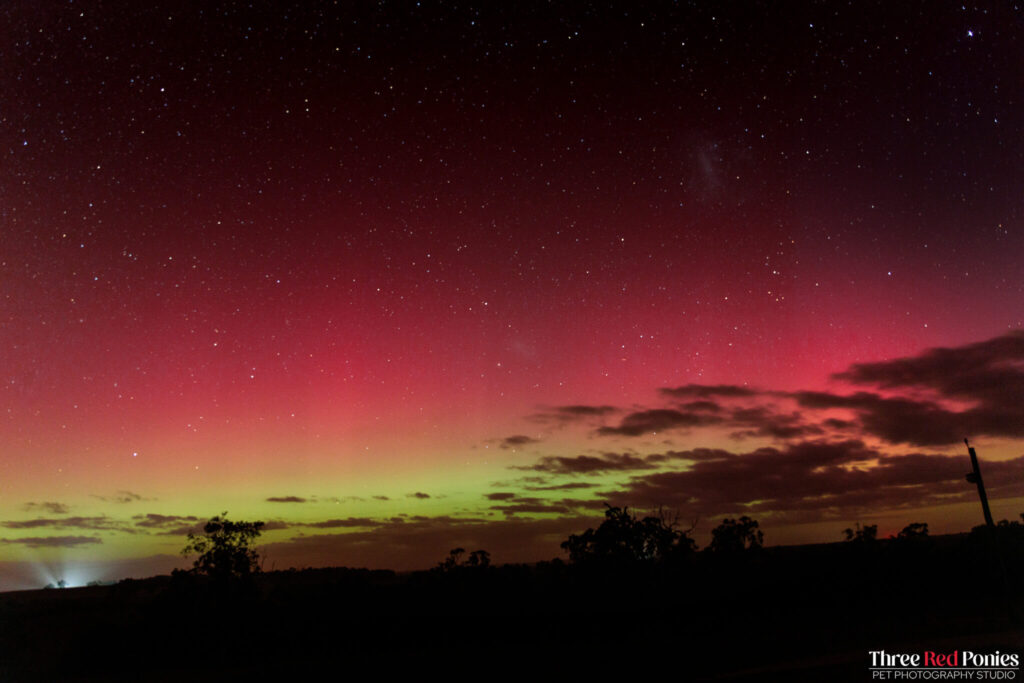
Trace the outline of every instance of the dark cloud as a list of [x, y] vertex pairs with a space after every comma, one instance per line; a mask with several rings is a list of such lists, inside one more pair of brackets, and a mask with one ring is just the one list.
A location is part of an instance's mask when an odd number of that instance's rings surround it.
[[[1024, 422], [1020, 407], [1024, 402], [1024, 332], [1015, 332], [986, 341], [957, 348], [930, 349], [916, 356], [875, 363], [856, 364], [833, 378], [854, 384], [871, 385], [879, 390], [843, 394], [823, 391], [771, 392], [738, 385], [689, 385], [660, 388], [661, 396], [681, 401], [671, 407], [658, 407], [629, 413], [615, 426], [601, 426], [595, 432], [600, 435], [634, 437], [671, 430], [715, 426], [735, 428], [734, 438], [764, 437], [784, 442], [820, 437], [828, 431], [859, 431], [891, 442], [922, 446], [955, 445], [966, 436], [1024, 437]], [[792, 398], [801, 409], [795, 413], [780, 412], [778, 405], [749, 405], [751, 398], [776, 402]], [[817, 421], [815, 411], [843, 410], [855, 413], [855, 421], [841, 415], [828, 415], [824, 421]]]
[[291, 496], [270, 497], [266, 498], [266, 502], [281, 503], [305, 503], [309, 501], [305, 498], [296, 496]]
[[557, 514], [564, 515], [570, 513], [570, 509], [566, 506], [558, 503], [554, 503], [536, 498], [520, 498], [508, 504], [491, 506], [491, 509], [501, 512], [507, 516], [519, 513], [540, 514]]
[[704, 426], [716, 424], [721, 422], [721, 418], [699, 412], [683, 412], [672, 409], [652, 409], [632, 413], [625, 416], [617, 427], [602, 427], [597, 430], [598, 434], [605, 435], [638, 436], [654, 432], [679, 428]]
[[350, 517], [345, 519], [332, 519], [320, 522], [306, 523], [302, 523], [301, 526], [316, 528], [339, 528], [370, 527], [379, 526], [381, 523], [368, 518], [354, 518]]
[[501, 440], [499, 447], [503, 449], [512, 449], [533, 444], [540, 443], [540, 440], [524, 435], [512, 435]]
[[732, 411], [729, 420], [730, 424], [750, 428], [732, 434], [736, 438], [755, 437], [759, 436], [782, 440], [791, 440], [811, 436], [818, 436], [823, 434], [823, 429], [817, 425], [806, 423], [800, 413], [781, 414], [764, 407], [753, 407], [751, 408], [739, 408]]
[[540, 412], [534, 414], [529, 418], [540, 422], [564, 424], [575, 422], [594, 420], [618, 411], [614, 406], [604, 405], [581, 405], [573, 405], [559, 406], [544, 409]]
[[908, 388], [930, 388], [945, 397], [980, 403], [989, 407], [1010, 406], [1018, 407], [1024, 403], [1024, 332], [1013, 332], [982, 342], [955, 348], [934, 348], [913, 357], [875, 363], [854, 364], [846, 371], [834, 376], [839, 379], [859, 384], [869, 384], [889, 389]]
[[[526, 561], [559, 555], [558, 545], [569, 534], [593, 526], [604, 503], [641, 508], [665, 507], [703, 518], [749, 513], [772, 525], [839, 519], [845, 522], [885, 510], [899, 510], [976, 500], [974, 489], [963, 480], [969, 466], [966, 456], [923, 451], [922, 446], [958, 444], [965, 434], [1024, 435], [1019, 405], [1024, 405], [1024, 336], [1016, 334], [959, 349], [940, 349], [892, 362], [854, 365], [837, 379], [865, 386], [848, 394], [819, 391], [784, 393], [733, 385], [689, 385], [659, 390], [665, 405], [627, 411], [601, 405], [571, 405], [545, 409], [538, 419], [591, 426], [602, 436], [637, 437], [655, 432], [710, 427], [733, 431], [734, 436], [775, 440], [775, 447], [728, 450], [705, 448], [648, 453], [635, 451], [540, 458], [533, 463], [510, 468], [534, 475], [495, 484], [479, 517], [437, 517], [400, 515], [378, 520], [363, 518], [333, 519], [299, 526], [322, 531], [267, 545], [296, 558], [344, 557], [348, 565], [402, 568], [424, 567], [424, 558], [441, 557], [447, 547], [487, 548], [498, 561]], [[1018, 496], [1024, 485], [1023, 457], [985, 464], [986, 482], [992, 499]], [[895, 454], [857, 438], [862, 435], [919, 446], [920, 453]], [[545, 492], [599, 487], [593, 499], [545, 498]], [[559, 482], [566, 476], [618, 476], [619, 485], [586, 481]], [[536, 442], [531, 436], [515, 435], [500, 440], [501, 446], [524, 446]], [[418, 491], [406, 497], [425, 500], [430, 495]]]
[[59, 528], [69, 528], [99, 530], [112, 530], [133, 532], [133, 530], [124, 523], [105, 516], [87, 517], [75, 516], [62, 518], [38, 518], [30, 520], [12, 521], [7, 521], [0, 523], [2, 527], [12, 529]]
[[24, 511], [34, 512], [38, 511], [53, 514], [66, 514], [70, 511], [67, 505], [57, 502], [28, 502], [23, 507]]
[[106, 502], [111, 503], [126, 504], [136, 502], [153, 500], [144, 497], [139, 494], [125, 490], [117, 490], [114, 494], [109, 496], [95, 495], [92, 496]]
[[201, 522], [197, 516], [166, 515], [153, 513], [133, 515], [132, 519], [136, 527], [141, 527], [149, 530], [157, 535], [178, 536], [185, 535], [189, 533], [201, 533], [206, 522]]
[[[1024, 437], [1024, 422], [1021, 411], [1024, 400], [1024, 332], [1012, 332], [1000, 337], [960, 347], [931, 349], [916, 356], [875, 363], [855, 364], [834, 378], [856, 384], [871, 385], [883, 390], [909, 392], [908, 396], [885, 396], [872, 392], [859, 392], [852, 395], [841, 395], [819, 392], [801, 392], [794, 395], [802, 406], [813, 408], [845, 408], [855, 411], [864, 430], [891, 442], [924, 445], [953, 444], [968, 436]], [[951, 409], [950, 402], [967, 406], [961, 410]]]
[[[992, 423], [992, 414], [980, 409], [961, 411], [951, 411], [932, 401], [903, 398], [890, 398], [863, 391], [852, 395], [841, 395], [824, 392], [797, 392], [792, 395], [802, 407], [814, 409], [848, 409], [857, 413], [859, 427], [865, 432], [894, 443], [905, 443], [921, 446], [946, 446], [958, 443], [966, 436], [979, 434], [1024, 435], [1024, 423], [1018, 414], [1000, 424]], [[999, 413], [1007, 418], [1011, 412], [1000, 409]]]
[[374, 500], [383, 501], [388, 501], [391, 499], [387, 496], [381, 495], [376, 495], [372, 497]]
[[[687, 470], [655, 473], [635, 477], [621, 490], [607, 495], [614, 504], [657, 506], [662, 505], [705, 516], [746, 512], [770, 512], [803, 511], [813, 513], [811, 517], [847, 516], [866, 510], [921, 507], [971, 499], [975, 494], [963, 479], [968, 465], [965, 457], [930, 454], [890, 455], [869, 447], [858, 439], [839, 442], [806, 442], [779, 448], [763, 448], [739, 455], [717, 450], [714, 456], [697, 458]], [[1010, 461], [987, 464], [986, 478], [992, 477], [993, 490], [1018, 495], [1019, 482], [1024, 481], [1024, 460], [1023, 456]]]
[[[202, 534], [207, 521], [194, 516], [165, 515], [153, 513], [132, 516], [135, 526], [147, 529], [159, 536], [182, 536], [190, 533], [197, 534]], [[264, 523], [262, 530], [266, 531], [287, 529], [293, 526], [282, 520], [272, 520]]]
[[597, 406], [589, 405], [569, 405], [567, 406], [560, 406], [555, 409], [557, 413], [562, 415], [580, 417], [602, 416], [617, 411], [615, 407], [607, 405], [601, 405]]
[[413, 492], [415, 493], [410, 493], [405, 496], [409, 498], [422, 499], [428, 499], [432, 497], [428, 494], [423, 492]]
[[674, 388], [666, 387], [659, 390], [662, 395], [674, 398], [695, 398], [706, 399], [715, 397], [734, 398], [750, 397], [759, 394], [756, 390], [747, 387], [735, 385], [709, 385], [689, 384]]
[[684, 451], [670, 451], [656, 457], [673, 460], [681, 460], [693, 462], [697, 462], [715, 460], [721, 460], [733, 456], [732, 452], [722, 449], [700, 448], [695, 448]]
[[553, 474], [587, 474], [636, 470], [647, 470], [657, 468], [656, 462], [661, 462], [660, 456], [651, 456], [643, 457], [630, 454], [606, 453], [600, 456], [583, 455], [570, 457], [556, 456], [545, 456], [533, 465], [525, 466], [514, 466], [513, 469], [543, 472]]
[[[672, 429], [714, 426], [739, 428], [732, 434], [733, 438], [763, 437], [785, 441], [820, 436], [826, 433], [822, 426], [808, 421], [800, 412], [780, 413], [774, 407], [760, 406], [725, 407], [711, 400], [699, 400], [680, 404], [677, 409], [662, 408], [634, 412], [624, 417], [618, 426], [605, 426], [598, 429], [597, 434], [608, 436], [638, 436]], [[680, 392], [723, 394], [742, 398], [767, 395], [758, 393], [753, 390], [725, 385], [718, 387], [705, 387], [698, 384], [676, 389], [663, 389], [661, 393]]]
[[588, 482], [569, 482], [564, 484], [539, 486], [535, 485], [527, 485], [523, 487], [525, 490], [532, 491], [552, 491], [563, 490], [586, 489], [598, 487], [600, 485]]
[[492, 505], [489, 509], [503, 513], [507, 516], [521, 513], [532, 514], [571, 514], [573, 509], [579, 508], [588, 509], [599, 509], [603, 507], [603, 501], [565, 498], [555, 501], [539, 497], [523, 496], [512, 493], [487, 494], [488, 500], [500, 502], [500, 504]]
[[164, 515], [153, 513], [133, 515], [133, 518], [135, 526], [149, 528], [160, 528], [183, 524], [195, 524], [200, 520], [195, 516]]
[[55, 537], [31, 537], [15, 539], [0, 539], [3, 543], [12, 544], [19, 544], [27, 546], [31, 548], [69, 548], [81, 545], [102, 543], [102, 539], [97, 537], [77, 536], [57, 536]]
[[590, 510], [604, 510], [606, 505], [606, 501], [602, 499], [576, 499], [564, 498], [556, 502], [568, 508], [578, 508]]
[[198, 523], [194, 524], [185, 524], [168, 527], [156, 532], [156, 535], [167, 536], [184, 536], [190, 534], [202, 535], [205, 523]]
[[722, 406], [715, 402], [707, 400], [700, 400], [696, 401], [693, 401], [682, 404], [680, 407], [690, 412], [697, 412], [701, 411], [718, 413], [723, 410]]
[[[731, 455], [728, 451], [698, 448], [685, 451], [670, 451], [642, 456], [629, 453], [604, 453], [599, 456], [582, 455], [569, 457], [559, 456], [545, 456], [532, 465], [509, 467], [516, 470], [537, 471], [557, 475], [601, 474], [611, 472], [623, 472], [656, 469], [674, 461], [698, 461], [719, 458]], [[590, 488], [598, 486], [592, 483], [566, 483], [557, 485], [523, 486], [524, 489], [533, 491]]]
[[[489, 484], [491, 488], [507, 490], [516, 490], [536, 488], [551, 485], [552, 477], [546, 476], [530, 475], [528, 476], [520, 476], [513, 479], [507, 480], [494, 481]], [[518, 466], [510, 466], [506, 469], [522, 471], [534, 471], [531, 465], [520, 465]]]
[[455, 517], [448, 515], [433, 516], [433, 517], [421, 515], [414, 515], [412, 516], [407, 516], [407, 520], [415, 523], [425, 528], [439, 525], [446, 526], [466, 524], [472, 524], [487, 521], [479, 518], [459, 517]]

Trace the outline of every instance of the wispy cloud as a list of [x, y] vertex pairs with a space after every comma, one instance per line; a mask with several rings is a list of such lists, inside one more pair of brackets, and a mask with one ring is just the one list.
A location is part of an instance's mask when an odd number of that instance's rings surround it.
[[24, 545], [31, 548], [71, 548], [82, 545], [97, 544], [103, 543], [101, 538], [84, 536], [54, 536], [52, 537], [32, 537], [12, 539], [2, 538], [0, 541], [6, 544], [15, 544]]
[[10, 529], [36, 529], [43, 528], [66, 529], [70, 528], [79, 529], [122, 531], [132, 533], [133, 529], [125, 522], [116, 520], [106, 516], [85, 517], [81, 516], [53, 518], [38, 518], [27, 520], [6, 521], [0, 522], [0, 526]]
[[155, 500], [156, 499], [146, 498], [137, 493], [126, 490], [119, 490], [111, 495], [103, 495], [93, 494], [93, 497], [108, 503], [128, 504], [130, 503]]
[[541, 472], [553, 474], [588, 474], [655, 469], [662, 460], [657, 456], [638, 456], [627, 453], [606, 453], [600, 456], [581, 455], [577, 456], [547, 456], [543, 457], [533, 465], [513, 466], [512, 469]]
[[51, 514], [67, 514], [70, 509], [67, 505], [57, 502], [28, 502], [23, 506], [23, 510], [30, 512], [43, 512]]
[[525, 435], [513, 435], [502, 439], [499, 443], [499, 447], [507, 450], [520, 448], [534, 444], [540, 443], [540, 439], [533, 438]]
[[702, 411], [686, 412], [679, 410], [663, 408], [638, 411], [628, 414], [623, 418], [618, 426], [605, 426], [598, 428], [597, 433], [603, 435], [614, 435], [634, 437], [674, 429], [715, 425], [723, 422], [720, 417]]
[[556, 425], [563, 425], [581, 422], [588, 422], [603, 418], [608, 415], [618, 412], [618, 408], [608, 405], [590, 405], [576, 404], [543, 408], [529, 417], [531, 421]]

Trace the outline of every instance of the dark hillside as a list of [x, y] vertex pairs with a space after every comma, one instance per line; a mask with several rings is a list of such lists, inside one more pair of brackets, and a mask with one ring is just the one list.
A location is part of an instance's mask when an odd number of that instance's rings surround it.
[[219, 584], [188, 574], [122, 582], [113, 586], [8, 593], [0, 596], [2, 680], [107, 680], [119, 674], [135, 680], [215, 679], [273, 672], [288, 676], [340, 661], [349, 666], [402, 661], [429, 666], [565, 661], [572, 652], [580, 668], [624, 666], [636, 661], [674, 660], [687, 677], [704, 678], [786, 671], [791, 680], [803, 666], [811, 679], [830, 667], [829, 679], [867, 680], [867, 650], [934, 647], [933, 643], [986, 642], [1013, 652], [1021, 650], [1016, 628], [1022, 593], [1018, 579], [1024, 569], [1022, 547], [1007, 533], [998, 546], [994, 535], [968, 535], [760, 549], [735, 555], [697, 553], [674, 562], [576, 565], [555, 561], [536, 565], [462, 566], [408, 574], [343, 568], [279, 571], [260, 575], [250, 582]]

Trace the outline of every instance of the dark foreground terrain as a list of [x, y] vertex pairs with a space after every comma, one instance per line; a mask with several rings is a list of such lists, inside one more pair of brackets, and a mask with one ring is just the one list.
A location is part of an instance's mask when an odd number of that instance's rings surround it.
[[696, 553], [673, 562], [512, 565], [496, 567], [458, 566], [411, 574], [338, 568], [267, 573], [250, 580], [218, 582], [186, 574], [87, 588], [0, 594], [0, 680], [301, 680], [344, 677], [438, 671], [447, 677], [486, 678], [521, 670], [532, 677], [600, 675], [640, 679], [667, 669], [673, 679], [871, 681], [867, 651], [882, 648], [891, 652], [974, 650], [1024, 654], [1020, 620], [1024, 555], [1018, 538], [991, 533], [927, 538], [762, 549], [733, 554]]

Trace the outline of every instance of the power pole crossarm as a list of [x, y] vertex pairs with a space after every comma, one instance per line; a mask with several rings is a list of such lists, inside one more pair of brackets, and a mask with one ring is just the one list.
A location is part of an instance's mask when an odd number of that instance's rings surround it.
[[968, 482], [976, 484], [979, 496], [982, 506], [986, 525], [990, 527], [994, 526], [981, 473], [977, 456], [974, 448], [970, 446], [967, 438], [963, 439], [967, 446], [972, 465], [972, 471], [965, 476]]

